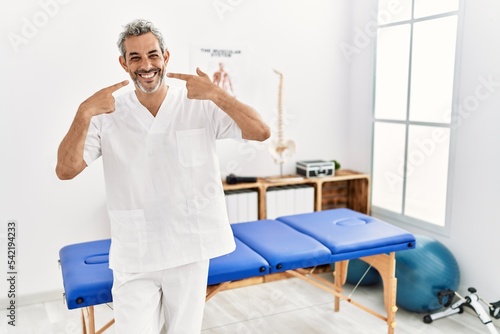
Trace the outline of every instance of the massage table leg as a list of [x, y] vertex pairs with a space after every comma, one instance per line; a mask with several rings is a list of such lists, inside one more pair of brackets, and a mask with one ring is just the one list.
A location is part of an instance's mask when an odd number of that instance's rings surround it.
[[112, 319], [97, 332], [95, 333], [97, 334], [101, 334], [114, 324], [115, 320], [113, 319]]
[[81, 310], [81, 314], [82, 324], [83, 334], [87, 334], [86, 327], [87, 327], [86, 324], [86, 320], [84, 312], [84, 311], [83, 307]]
[[[343, 290], [343, 286], [346, 282], [348, 265], [349, 261], [345, 260], [346, 261], [340, 261], [335, 263], [334, 266], [334, 270], [333, 274], [334, 278], [335, 290], [336, 292], [341, 293]], [[340, 299], [336, 294], [335, 297], [335, 302], [334, 311], [337, 312], [340, 310]]]
[[347, 276], [348, 260], [344, 261], [335, 262], [334, 281], [333, 285], [326, 280], [316, 275], [301, 269], [286, 271], [291, 275], [302, 279], [313, 285], [333, 294], [335, 297], [335, 312], [339, 311], [341, 298], [371, 314], [385, 321], [388, 327], [388, 334], [394, 334], [394, 330], [396, 326], [395, 318], [397, 310], [396, 302], [397, 282], [395, 275], [395, 252], [388, 254], [381, 254], [359, 258], [369, 264], [377, 270], [382, 278], [384, 298], [384, 304], [386, 312], [386, 317], [356, 302], [349, 297], [342, 295], [343, 287], [346, 281]]
[[217, 294], [219, 292], [225, 289], [231, 282], [232, 281], [226, 281], [228, 282], [224, 282], [215, 286], [211, 286], [207, 287], [206, 301], [207, 301]]
[[342, 299], [363, 310], [382, 320], [386, 321], [388, 318], [367, 307], [357, 302], [349, 297], [342, 294], [336, 291], [337, 289], [336, 285], [321, 277], [315, 274], [313, 274], [302, 269], [297, 269], [295, 270], [288, 270], [287, 273], [292, 276], [299, 278], [319, 288], [332, 294], [337, 298]]
[[[101, 334], [114, 324], [115, 320], [113, 319], [111, 320], [96, 332], [95, 325], [95, 313], [94, 306], [89, 306], [81, 309], [82, 319], [82, 324], [83, 334], [87, 334], [87, 329], [89, 330], [88, 334]], [[87, 312], [87, 316], [86, 317], [85, 312]]]
[[390, 254], [381, 254], [359, 258], [369, 264], [377, 270], [382, 278], [384, 297], [384, 304], [386, 309], [387, 317], [386, 321], [388, 326], [388, 333], [393, 334], [396, 326], [395, 317], [398, 309], [396, 305], [397, 284], [397, 280], [395, 276], [395, 267], [396, 263], [395, 256], [395, 252], [391, 252]]
[[[83, 332], [85, 334], [87, 334], [87, 329], [89, 330], [89, 334], [96, 334], [95, 329], [94, 306], [90, 306], [88, 307], [80, 309], [82, 310], [82, 314]], [[86, 317], [85, 312], [87, 312], [87, 316]]]

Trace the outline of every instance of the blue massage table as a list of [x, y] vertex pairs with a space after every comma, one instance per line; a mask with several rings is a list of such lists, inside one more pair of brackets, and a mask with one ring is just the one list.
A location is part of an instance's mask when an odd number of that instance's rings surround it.
[[[339, 311], [341, 298], [386, 322], [388, 326], [388, 333], [393, 334], [395, 329], [396, 298], [395, 252], [415, 248], [415, 236], [399, 228], [367, 215], [348, 209], [335, 209], [304, 214], [280, 217], [275, 220], [261, 220], [231, 225], [237, 246], [234, 252], [211, 260], [210, 265], [206, 301], [233, 282], [272, 274], [283, 273], [304, 280], [334, 295], [335, 301], [335, 311]], [[110, 243], [109, 239], [69, 245], [62, 248], [59, 255], [66, 301], [68, 309], [82, 309], [83, 333], [102, 333], [113, 324], [113, 319], [96, 332], [95, 326], [94, 305], [112, 302], [111, 290], [113, 278], [112, 272], [108, 266], [108, 258]], [[377, 269], [382, 277], [386, 315], [380, 314], [342, 294], [342, 288], [346, 280], [349, 259], [361, 259]], [[313, 272], [310, 268], [335, 263], [334, 284]]]

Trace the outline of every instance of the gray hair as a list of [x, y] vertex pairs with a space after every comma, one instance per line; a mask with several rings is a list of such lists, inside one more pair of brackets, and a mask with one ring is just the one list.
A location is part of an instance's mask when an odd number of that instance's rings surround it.
[[117, 45], [122, 56], [125, 57], [126, 52], [124, 42], [129, 36], [139, 36], [150, 32], [154, 34], [158, 41], [161, 49], [162, 53], [166, 50], [165, 42], [161, 33], [152, 23], [146, 20], [142, 19], [137, 19], [125, 25], [123, 30], [119, 37]]

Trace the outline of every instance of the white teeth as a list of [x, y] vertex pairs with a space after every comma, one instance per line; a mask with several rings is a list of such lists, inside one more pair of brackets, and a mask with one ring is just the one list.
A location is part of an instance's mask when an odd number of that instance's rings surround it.
[[148, 79], [148, 78], [152, 78], [155, 74], [154, 72], [146, 74], [141, 74], [141, 77]]

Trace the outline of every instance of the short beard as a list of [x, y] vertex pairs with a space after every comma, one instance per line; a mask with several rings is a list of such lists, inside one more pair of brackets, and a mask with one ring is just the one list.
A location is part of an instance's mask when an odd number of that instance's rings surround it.
[[160, 88], [163, 83], [164, 77], [163, 73], [161, 70], [158, 72], [159, 78], [159, 80], [156, 86], [148, 89], [142, 86], [137, 77], [139, 76], [136, 73], [136, 78], [133, 79], [134, 82], [137, 87], [144, 93], [149, 94], [154, 93]]

